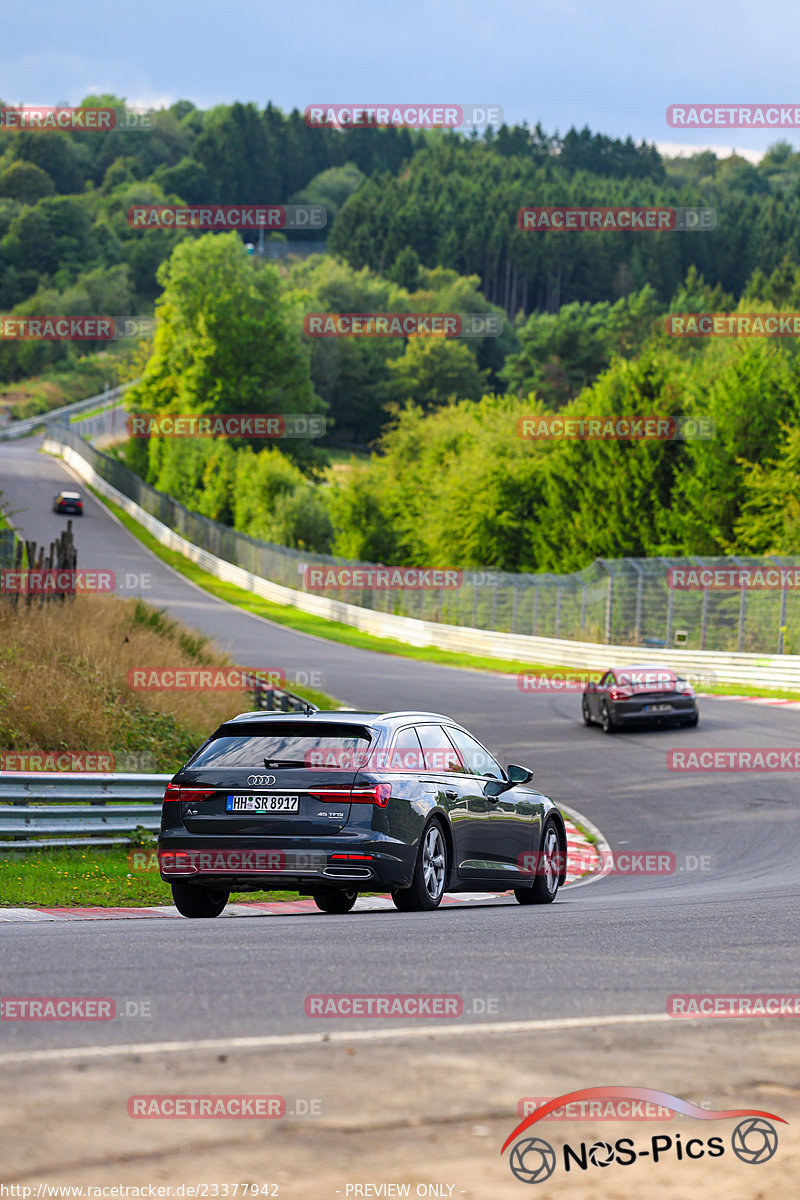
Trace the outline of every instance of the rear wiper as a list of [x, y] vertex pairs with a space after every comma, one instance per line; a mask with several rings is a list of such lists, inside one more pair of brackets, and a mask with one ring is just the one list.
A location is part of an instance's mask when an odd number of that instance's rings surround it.
[[302, 761], [296, 760], [274, 759], [269, 759], [265, 758], [263, 761], [265, 768], [282, 767], [304, 767], [306, 764]]

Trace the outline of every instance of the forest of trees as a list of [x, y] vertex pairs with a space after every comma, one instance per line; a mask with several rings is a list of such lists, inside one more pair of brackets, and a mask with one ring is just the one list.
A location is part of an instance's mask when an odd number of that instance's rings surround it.
[[[676, 342], [663, 332], [667, 311], [800, 309], [800, 156], [779, 142], [758, 165], [705, 152], [684, 160], [663, 160], [654, 147], [572, 129], [562, 137], [522, 126], [465, 137], [451, 132], [309, 129], [300, 113], [236, 103], [204, 112], [183, 101], [158, 113], [153, 133], [17, 133], [0, 137], [0, 311], [22, 314], [157, 313], [154, 342], [141, 347], [141, 379], [130, 395], [130, 406], [145, 412], [324, 412], [333, 438], [377, 451], [332, 480], [324, 472], [325, 446], [299, 440], [272, 446], [232, 439], [130, 442], [123, 453], [140, 474], [201, 512], [268, 540], [374, 561], [558, 571], [583, 567], [597, 555], [789, 552], [797, 543], [800, 397], [793, 340]], [[318, 203], [328, 208], [327, 253], [275, 264], [246, 255], [240, 234], [130, 229], [125, 216], [132, 203]], [[713, 419], [718, 435], [708, 442], [525, 442], [517, 436], [518, 417], [553, 410], [588, 414], [703, 414]], [[517, 210], [529, 205], [665, 205], [715, 208], [718, 227], [707, 233], [529, 233], [517, 229]], [[504, 322], [501, 337], [476, 339], [309, 339], [301, 329], [308, 311], [497, 312]], [[100, 347], [56, 342], [0, 342], [0, 382], [25, 379]], [[113, 97], [90, 97], [84, 103], [114, 103]]]

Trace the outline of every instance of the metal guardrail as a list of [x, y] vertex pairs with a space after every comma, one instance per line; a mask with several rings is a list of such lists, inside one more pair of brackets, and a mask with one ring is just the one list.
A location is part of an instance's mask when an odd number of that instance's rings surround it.
[[105, 403], [111, 404], [119, 401], [124, 391], [133, 384], [125, 383], [94, 396], [18, 421], [12, 421], [0, 428], [0, 440], [11, 440], [29, 435], [42, 426], [57, 425], [61, 423], [69, 424], [69, 419], [72, 415], [93, 410], [100, 407]]
[[304, 713], [319, 711], [318, 707], [309, 701], [292, 693], [266, 683], [262, 681], [256, 681], [254, 689], [254, 702], [255, 708], [261, 711], [300, 712]]
[[0, 840], [0, 849], [28, 850], [56, 846], [81, 846], [123, 844], [129, 839], [122, 835], [131, 833], [141, 826], [153, 833], [159, 830], [163, 794], [172, 774], [98, 774], [55, 772], [10, 773], [0, 773], [0, 835], [17, 840]]

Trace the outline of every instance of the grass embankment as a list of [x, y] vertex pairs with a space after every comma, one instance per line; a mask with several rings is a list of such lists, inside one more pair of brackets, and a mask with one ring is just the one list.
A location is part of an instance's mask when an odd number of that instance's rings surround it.
[[[105, 848], [52, 848], [39, 851], [6, 852], [6, 857], [0, 860], [0, 907], [131, 907], [172, 904], [171, 888], [161, 880], [155, 862], [153, 849], [149, 847], [121, 847]], [[297, 899], [296, 893], [274, 891], [233, 894], [232, 901]]]
[[[227, 668], [235, 665], [229, 656], [218, 651], [207, 637], [187, 628], [141, 600], [83, 594], [70, 601], [39, 604], [0, 605], [0, 751], [68, 751], [152, 754], [154, 771], [174, 772], [219, 722], [250, 707], [249, 693], [241, 691], [184, 690], [166, 691], [131, 690], [128, 671], [137, 668]], [[308, 689], [298, 688], [298, 694], [314, 697]], [[324, 696], [324, 704], [337, 704]], [[264, 664], [240, 664], [254, 668]]]
[[[173, 773], [219, 722], [251, 706], [247, 694], [239, 691], [133, 691], [127, 684], [131, 668], [223, 668], [235, 665], [204, 636], [193, 632], [142, 601], [83, 594], [70, 601], [31, 605], [0, 603], [0, 752], [82, 752], [114, 757], [116, 768], [124, 755], [148, 756], [146, 770]], [[0, 906], [157, 904], [171, 902], [169, 889], [160, 879], [151, 860], [146, 871], [127, 859], [132, 847], [10, 851], [0, 858]], [[326, 695], [297, 686], [296, 692], [327, 707], [339, 703]], [[280, 898], [286, 893], [270, 893], [271, 898]]]
[[[350, 626], [306, 613], [296, 608], [271, 602], [207, 573], [179, 553], [163, 546], [132, 517], [93, 488], [88, 488], [98, 500], [112, 511], [132, 535], [164, 562], [209, 593], [247, 611], [299, 631], [358, 648], [458, 668], [508, 674], [529, 673], [541, 676], [580, 675], [580, 671], [574, 667], [519, 661], [441, 650], [434, 647], [416, 647], [395, 639], [378, 637]], [[698, 691], [721, 696], [746, 694], [756, 696], [798, 700], [800, 695], [788, 689], [770, 688], [747, 684], [718, 684], [698, 684]], [[639, 653], [637, 647], [631, 647], [631, 660], [635, 662]], [[588, 672], [592, 678], [599, 679], [601, 671]], [[520, 702], [524, 704], [527, 693], [519, 691]], [[665, 661], [669, 661], [669, 652], [665, 650]], [[554, 686], [553, 691], [556, 695], [559, 689]], [[579, 704], [576, 713], [579, 720]]]

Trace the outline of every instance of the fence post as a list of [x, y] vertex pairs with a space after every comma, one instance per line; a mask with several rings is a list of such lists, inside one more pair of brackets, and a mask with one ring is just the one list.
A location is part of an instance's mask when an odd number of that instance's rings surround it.
[[740, 603], [738, 628], [737, 651], [742, 651], [746, 605], [746, 587], [742, 586], [740, 593]]
[[785, 584], [782, 590], [780, 615], [779, 622], [779, 631], [777, 654], [784, 654], [784, 632], [786, 624], [787, 596], [787, 587]]
[[634, 560], [630, 560], [634, 568], [637, 572], [637, 587], [635, 617], [635, 642], [637, 646], [641, 644], [641, 622], [644, 574], [642, 569]]
[[706, 649], [707, 622], [708, 604], [709, 593], [707, 588], [703, 590], [701, 618], [701, 651]]
[[538, 620], [539, 590], [539, 584], [538, 580], [534, 580], [534, 600], [533, 604], [532, 631], [532, 636], [537, 636]]
[[613, 615], [613, 577], [611, 571], [603, 564], [604, 568], [608, 571], [608, 588], [606, 600], [605, 629], [605, 640], [606, 644], [611, 644], [612, 619]]

